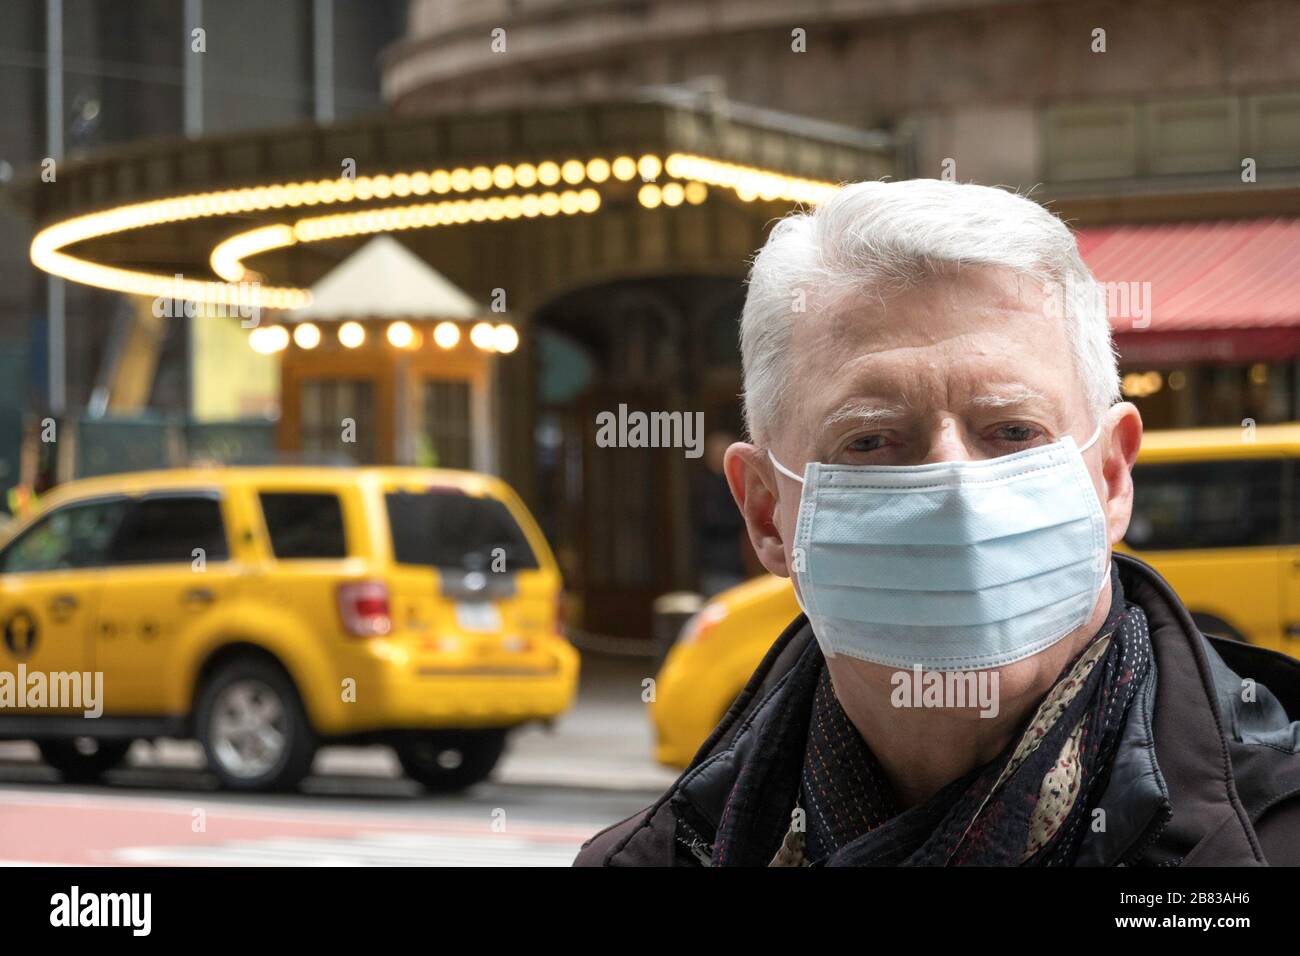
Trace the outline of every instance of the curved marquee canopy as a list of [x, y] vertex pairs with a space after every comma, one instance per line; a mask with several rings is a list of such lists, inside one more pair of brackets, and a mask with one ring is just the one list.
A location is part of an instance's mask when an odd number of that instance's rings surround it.
[[609, 201], [635, 201], [647, 209], [703, 204], [715, 192], [742, 203], [816, 204], [849, 179], [875, 178], [895, 173], [894, 144], [885, 136], [714, 101], [703, 104], [662, 97], [633, 102], [591, 103], [564, 109], [523, 109], [412, 118], [390, 116], [337, 128], [308, 126], [245, 135], [147, 144], [64, 164], [53, 183], [30, 183], [24, 192], [42, 224], [30, 247], [31, 261], [45, 272], [87, 285], [132, 294], [279, 309], [301, 308], [311, 302], [308, 288], [289, 277], [260, 274], [254, 261], [262, 255], [346, 238], [407, 230], [441, 229], [464, 223], [591, 215]]

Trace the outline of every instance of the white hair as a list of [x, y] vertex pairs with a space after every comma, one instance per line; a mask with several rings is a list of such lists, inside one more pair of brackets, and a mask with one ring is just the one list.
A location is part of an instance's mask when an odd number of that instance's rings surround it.
[[1039, 280], [1061, 293], [1059, 301], [1074, 362], [1091, 413], [1098, 418], [1119, 399], [1119, 376], [1104, 295], [1079, 255], [1074, 236], [1064, 222], [1034, 201], [999, 188], [926, 179], [892, 182], [863, 182], [845, 186], [813, 211], [794, 213], [778, 222], [753, 261], [741, 321], [745, 421], [752, 440], [765, 444], [770, 440], [772, 422], [780, 416], [788, 386], [791, 330], [801, 312], [832, 310], [854, 295], [884, 296], [944, 270], [946, 265], [1004, 267]]

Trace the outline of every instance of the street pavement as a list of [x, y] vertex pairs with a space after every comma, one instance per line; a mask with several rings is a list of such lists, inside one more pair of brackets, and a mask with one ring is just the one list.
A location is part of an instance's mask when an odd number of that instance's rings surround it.
[[137, 742], [124, 767], [108, 774], [100, 786], [68, 786], [40, 762], [34, 744], [0, 741], [0, 863], [12, 865], [325, 865], [568, 866], [584, 838], [649, 803], [674, 779], [675, 773], [652, 763], [652, 732], [639, 694], [649, 664], [638, 660], [607, 658], [587, 661], [577, 704], [551, 728], [527, 727], [512, 735], [510, 749], [491, 780], [462, 794], [432, 796], [402, 777], [393, 752], [383, 747], [323, 749], [299, 794], [247, 795], [222, 792], [204, 769], [201, 749], [190, 741]]

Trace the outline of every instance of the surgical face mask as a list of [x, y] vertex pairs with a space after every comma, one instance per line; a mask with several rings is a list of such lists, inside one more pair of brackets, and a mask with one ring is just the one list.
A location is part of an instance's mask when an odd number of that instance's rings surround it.
[[893, 667], [948, 671], [998, 667], [1039, 653], [1088, 622], [1109, 573], [1106, 519], [1081, 453], [1097, 440], [1101, 427], [1080, 449], [1071, 438], [990, 460], [943, 462], [913, 466], [859, 466], [809, 463], [802, 478], [769, 456], [779, 472], [803, 484], [792, 559], [798, 599], [826, 656], [842, 655]]

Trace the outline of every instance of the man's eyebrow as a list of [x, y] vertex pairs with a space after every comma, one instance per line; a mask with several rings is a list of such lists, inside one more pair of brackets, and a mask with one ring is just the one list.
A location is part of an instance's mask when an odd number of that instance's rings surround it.
[[982, 395], [974, 397], [971, 401], [972, 406], [985, 409], [998, 409], [1036, 402], [1048, 403], [1049, 399], [1045, 394], [1022, 384], [997, 387]]
[[904, 412], [904, 408], [901, 404], [865, 399], [854, 399], [843, 403], [827, 415], [823, 423], [826, 427], [849, 421], [864, 425], [878, 424], [883, 421], [900, 417]]

